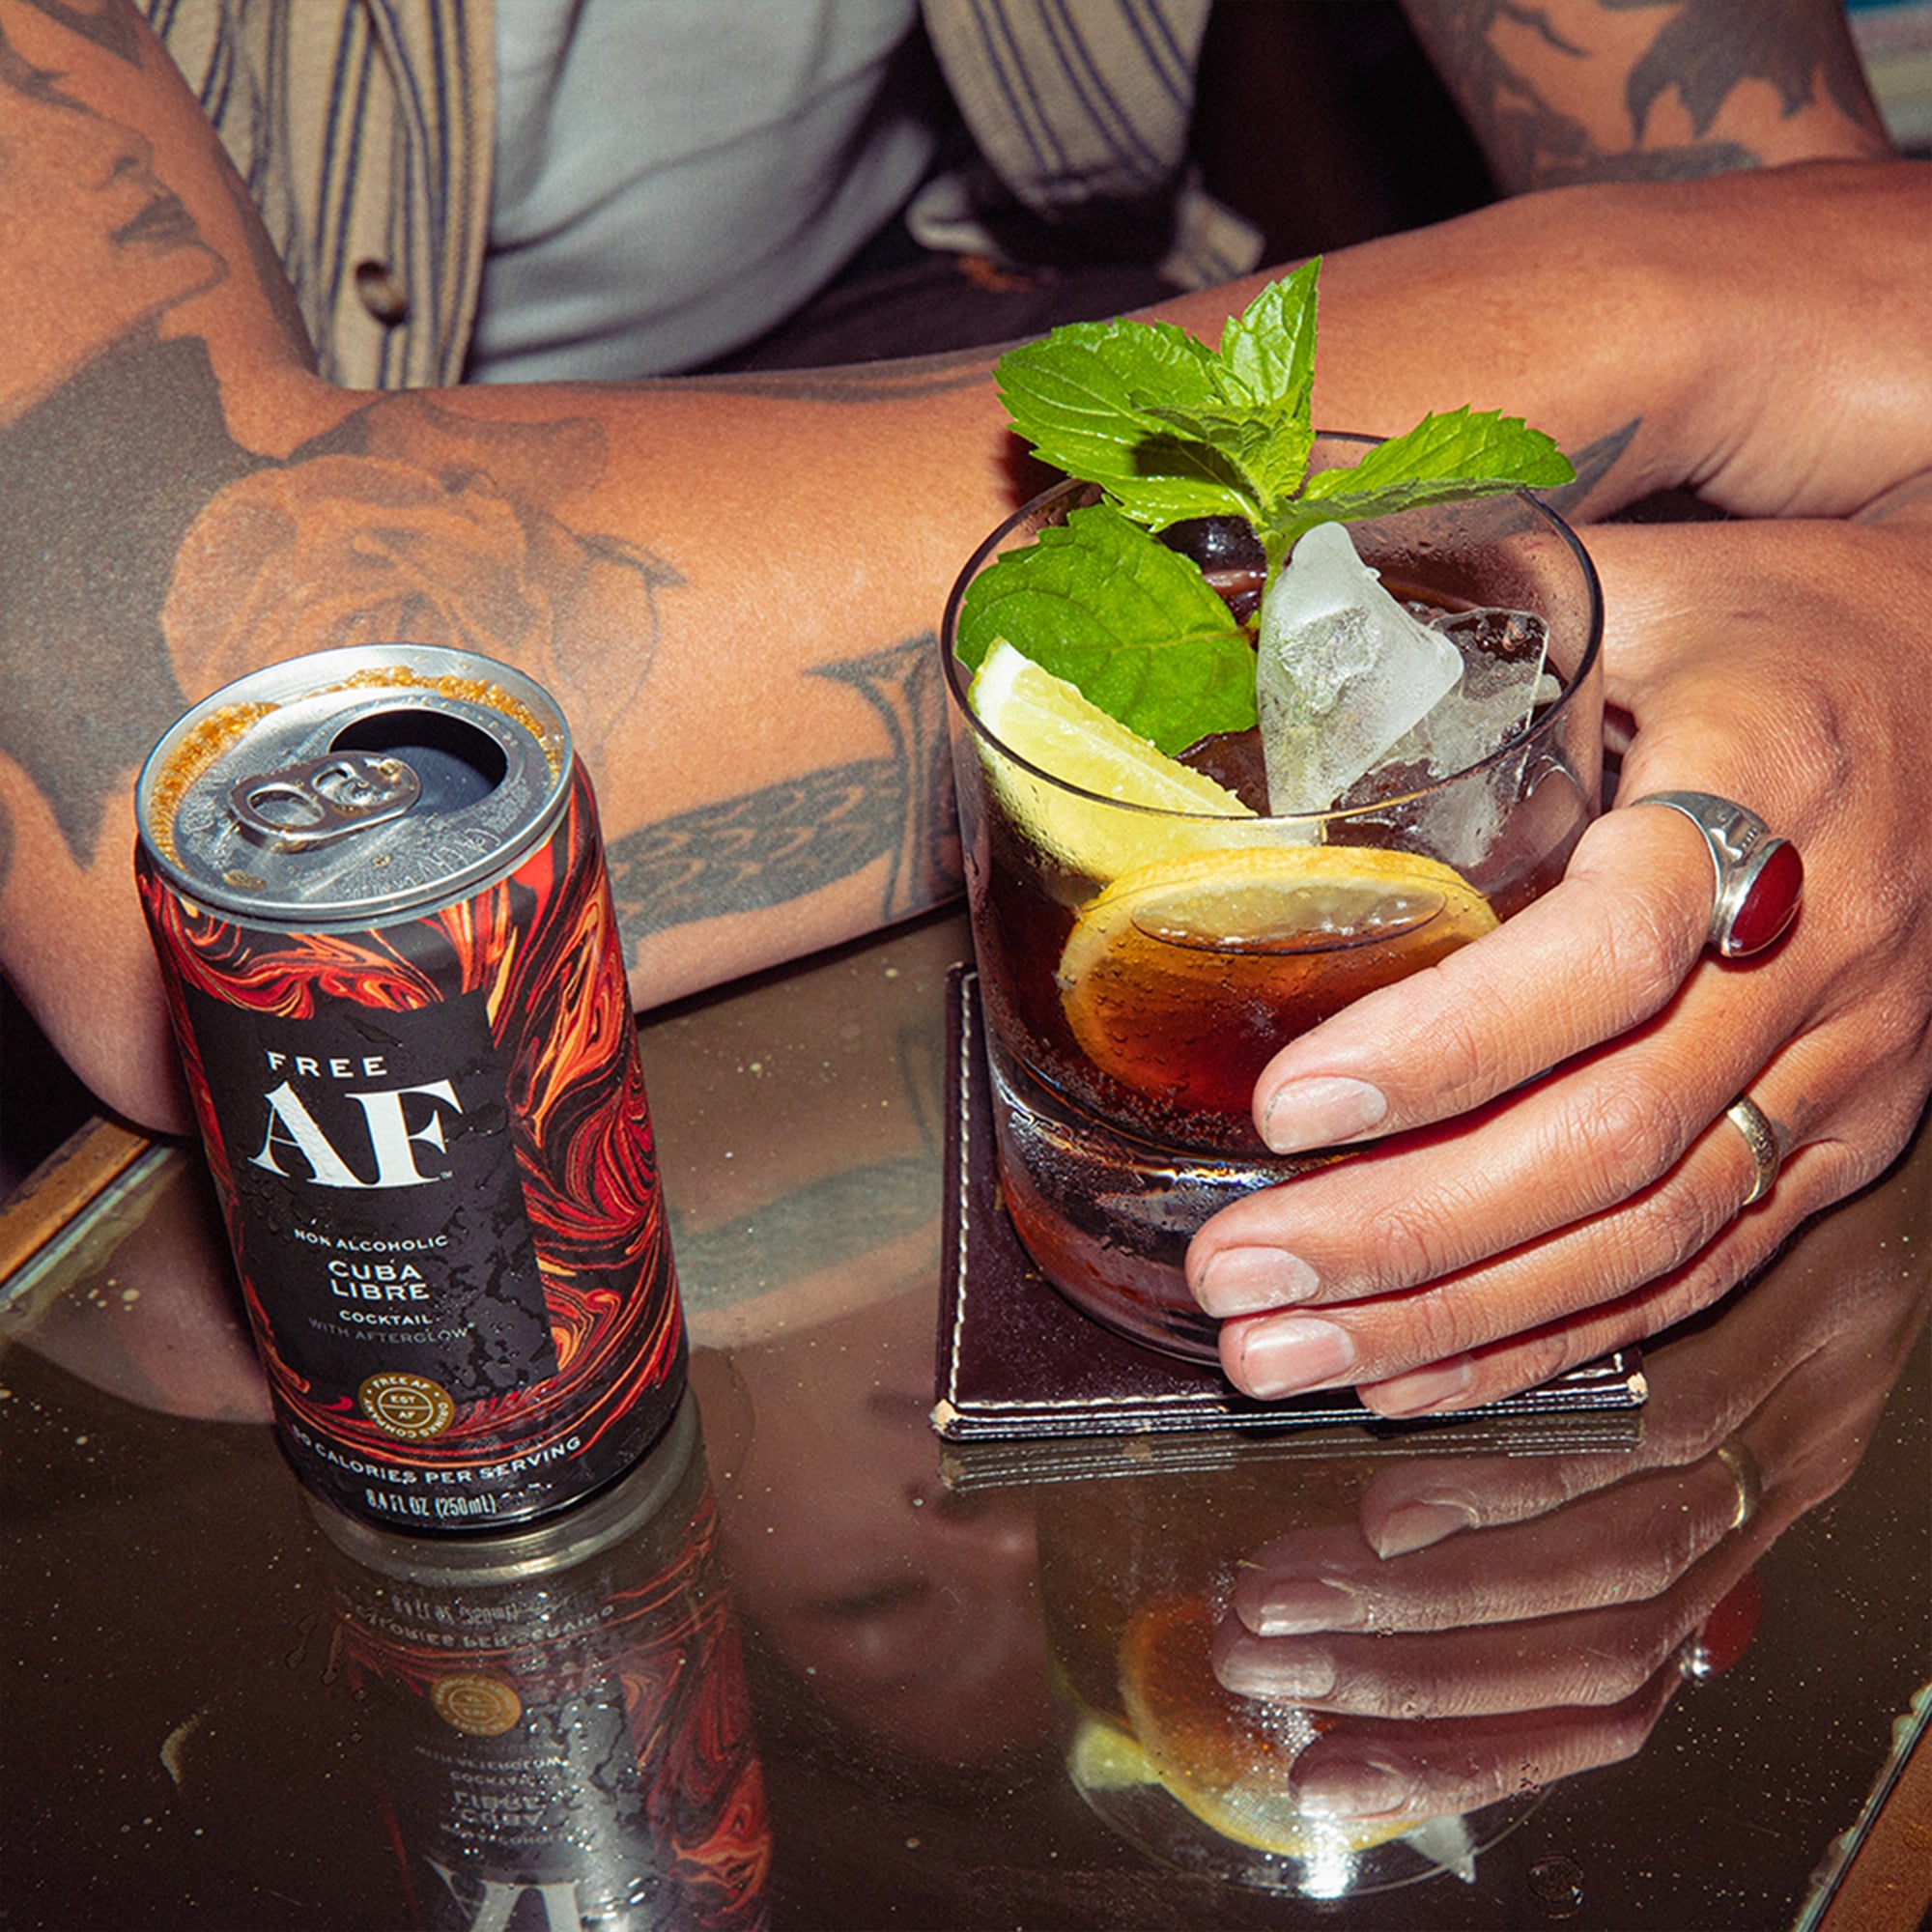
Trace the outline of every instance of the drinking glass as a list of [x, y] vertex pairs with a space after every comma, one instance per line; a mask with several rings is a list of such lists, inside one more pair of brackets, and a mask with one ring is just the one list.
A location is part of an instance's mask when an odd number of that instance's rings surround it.
[[[1216, 1359], [1218, 1326], [1189, 1295], [1180, 1268], [1190, 1236], [1224, 1204], [1344, 1155], [1338, 1151], [1276, 1157], [1261, 1142], [1250, 1112], [1255, 1078], [1281, 1046], [1369, 991], [1430, 965], [1553, 886], [1600, 802], [1602, 780], [1601, 594], [1589, 556], [1560, 517], [1526, 492], [1412, 510], [1349, 526], [1358, 553], [1397, 596], [1442, 610], [1529, 611], [1547, 627], [1546, 691], [1526, 727], [1465, 768], [1432, 779], [1418, 765], [1380, 775], [1328, 810], [1286, 816], [1218, 817], [1143, 808], [1092, 792], [1030, 762], [988, 731], [967, 703], [971, 674], [953, 650], [963, 596], [979, 572], [1100, 493], [1079, 482], [1058, 485], [1001, 525], [969, 559], [946, 605], [941, 639], [1003, 1196], [1021, 1240], [1046, 1278], [1087, 1314], [1135, 1340], [1192, 1360]], [[1368, 439], [1319, 438], [1313, 467], [1354, 463]]]
[[[1332, 1435], [1296, 1437], [1293, 1451], [1275, 1443], [1172, 1437], [1147, 1463], [1034, 1486], [1041, 1605], [1055, 1667], [1056, 1699], [1069, 1781], [1109, 1830], [1162, 1864], [1207, 1878], [1317, 1900], [1357, 1896], [1454, 1875], [1473, 1883], [1477, 1859], [1538, 1808], [1543, 1793], [1531, 1783], [1464, 1814], [1354, 1819], [1306, 1812], [1293, 1776], [1301, 1749], [1338, 1727], [1414, 1756], [1432, 1732], [1455, 1731], [1454, 1720], [1415, 1719], [1415, 1742], [1404, 1746], [1404, 1720], [1345, 1719], [1325, 1710], [1227, 1690], [1214, 1674], [1217, 1633], [1233, 1626], [1236, 1578], [1288, 1534], [1318, 1544], [1356, 1540], [1361, 1494], [1386, 1462]], [[1439, 1637], [1449, 1670], [1461, 1634], [1453, 1624]], [[1446, 1745], [1442, 1771], [1463, 1763]]]

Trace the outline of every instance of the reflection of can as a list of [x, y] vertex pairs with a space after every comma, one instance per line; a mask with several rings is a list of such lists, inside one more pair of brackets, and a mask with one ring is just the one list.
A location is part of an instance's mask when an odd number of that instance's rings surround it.
[[397, 1528], [460, 1531], [525, 1520], [566, 1505], [627, 1469], [667, 1428], [683, 1387], [686, 1347], [618, 936], [590, 791], [554, 701], [518, 671], [461, 652], [399, 643], [322, 653], [255, 672], [198, 705], [160, 741], [139, 779], [137, 873], [193, 1098], [287, 1450], [301, 1478], [350, 1511]]
[[486, 1539], [422, 1539], [380, 1533], [318, 1504], [316, 1513], [335, 1548], [336, 1661], [357, 1699], [357, 1727], [372, 1738], [413, 1926], [578, 1929], [582, 1932], [751, 1932], [764, 1923], [771, 1851], [762, 1774], [754, 1744], [740, 1643], [717, 1545], [718, 1518], [690, 1399], [661, 1444], [620, 1483], [555, 1522]]

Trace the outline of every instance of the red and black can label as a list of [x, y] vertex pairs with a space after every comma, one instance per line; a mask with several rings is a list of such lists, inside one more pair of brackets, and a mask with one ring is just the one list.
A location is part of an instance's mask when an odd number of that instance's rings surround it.
[[544, 1515], [616, 1478], [664, 1433], [684, 1386], [685, 1341], [622, 957], [589, 784], [526, 680], [458, 653], [400, 647], [401, 667], [361, 650], [300, 660], [218, 694], [165, 739], [144, 776], [137, 872], [188, 1081], [287, 1450], [303, 1479], [349, 1510], [395, 1527], [470, 1530]]
[[412, 1925], [468, 1932], [483, 1927], [621, 1932], [759, 1932], [765, 1923], [772, 1843], [738, 1628], [720, 1551], [718, 1512], [689, 1403], [664, 1440], [619, 1484], [560, 1522], [484, 1542], [380, 1537], [318, 1511], [328, 1540], [337, 1613], [335, 1657], [357, 1702], [357, 1726], [372, 1743]]

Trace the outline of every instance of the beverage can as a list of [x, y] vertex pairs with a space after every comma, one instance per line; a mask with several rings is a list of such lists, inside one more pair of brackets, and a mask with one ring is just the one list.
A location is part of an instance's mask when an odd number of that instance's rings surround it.
[[137, 781], [137, 883], [160, 964], [179, 1048], [286, 1450], [301, 1480], [354, 1516], [413, 1532], [472, 1532], [544, 1517], [612, 1482], [665, 1433], [684, 1388], [687, 1348], [623, 960], [591, 789], [555, 701], [516, 669], [463, 651], [400, 642], [327, 651], [280, 663], [234, 682], [192, 709], [155, 747]]
[[688, 1396], [661, 1442], [622, 1479], [564, 1517], [486, 1539], [387, 1534], [316, 1502], [336, 1615], [332, 1655], [368, 1744], [412, 1924], [428, 1928], [577, 1927], [582, 1932], [754, 1932], [765, 1923], [772, 1839], [742, 1652], [694, 1399]]

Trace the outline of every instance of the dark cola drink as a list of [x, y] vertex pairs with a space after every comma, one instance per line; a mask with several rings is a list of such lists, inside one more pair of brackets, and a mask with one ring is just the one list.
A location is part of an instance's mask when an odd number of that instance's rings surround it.
[[[1272, 813], [1260, 731], [1201, 742], [1175, 760], [1219, 789], [1211, 800], [1163, 773], [1165, 805], [1135, 803], [1131, 756], [1018, 673], [970, 669], [952, 646], [974, 581], [1009, 547], [1041, 540], [1077, 508], [1090, 486], [1065, 484], [1014, 515], [968, 560], [942, 620], [942, 656], [952, 702], [953, 754], [1003, 1200], [1023, 1244], [1047, 1279], [1079, 1309], [1132, 1339], [1201, 1363], [1219, 1361], [1219, 1323], [1204, 1314], [1185, 1283], [1184, 1257], [1193, 1234], [1221, 1208], [1349, 1151], [1272, 1155], [1252, 1112], [1259, 1076], [1285, 1045], [1372, 993], [1436, 965], [1555, 885], [1596, 810], [1601, 788], [1601, 604], [1588, 557], [1550, 511], [1523, 496], [1427, 506], [1350, 526], [1350, 546], [1388, 590], [1453, 638], [1463, 664], [1459, 695], [1490, 713], [1517, 690], [1514, 721], [1479, 747], [1452, 754], [1429, 713], [1323, 810]], [[1239, 616], [1259, 576], [1252, 542], [1220, 525], [1170, 532]], [[1005, 609], [1019, 660], [1049, 654], [1026, 635], [1026, 604]], [[1321, 441], [1315, 467], [1353, 461], [1359, 446]], [[1041, 599], [1033, 620], [1050, 635], [1053, 599]], [[1001, 737], [1002, 717], [1033, 750]]]
[[318, 1503], [316, 1512], [332, 1547], [337, 1664], [358, 1700], [358, 1723], [373, 1747], [412, 1926], [450, 1932], [754, 1932], [765, 1923], [771, 1848], [761, 1767], [755, 1749], [738, 1632], [718, 1551], [718, 1516], [689, 1399], [668, 1435], [629, 1476], [565, 1518], [503, 1537], [426, 1540], [381, 1532]]
[[684, 1389], [686, 1344], [621, 951], [591, 791], [554, 700], [521, 672], [464, 652], [400, 643], [319, 653], [267, 668], [218, 692], [181, 720], [153, 751], [137, 784], [137, 875], [186, 1076], [287, 1452], [301, 1479], [344, 1509], [393, 1528], [462, 1533], [523, 1522], [560, 1509], [617, 1478], [664, 1434]]

